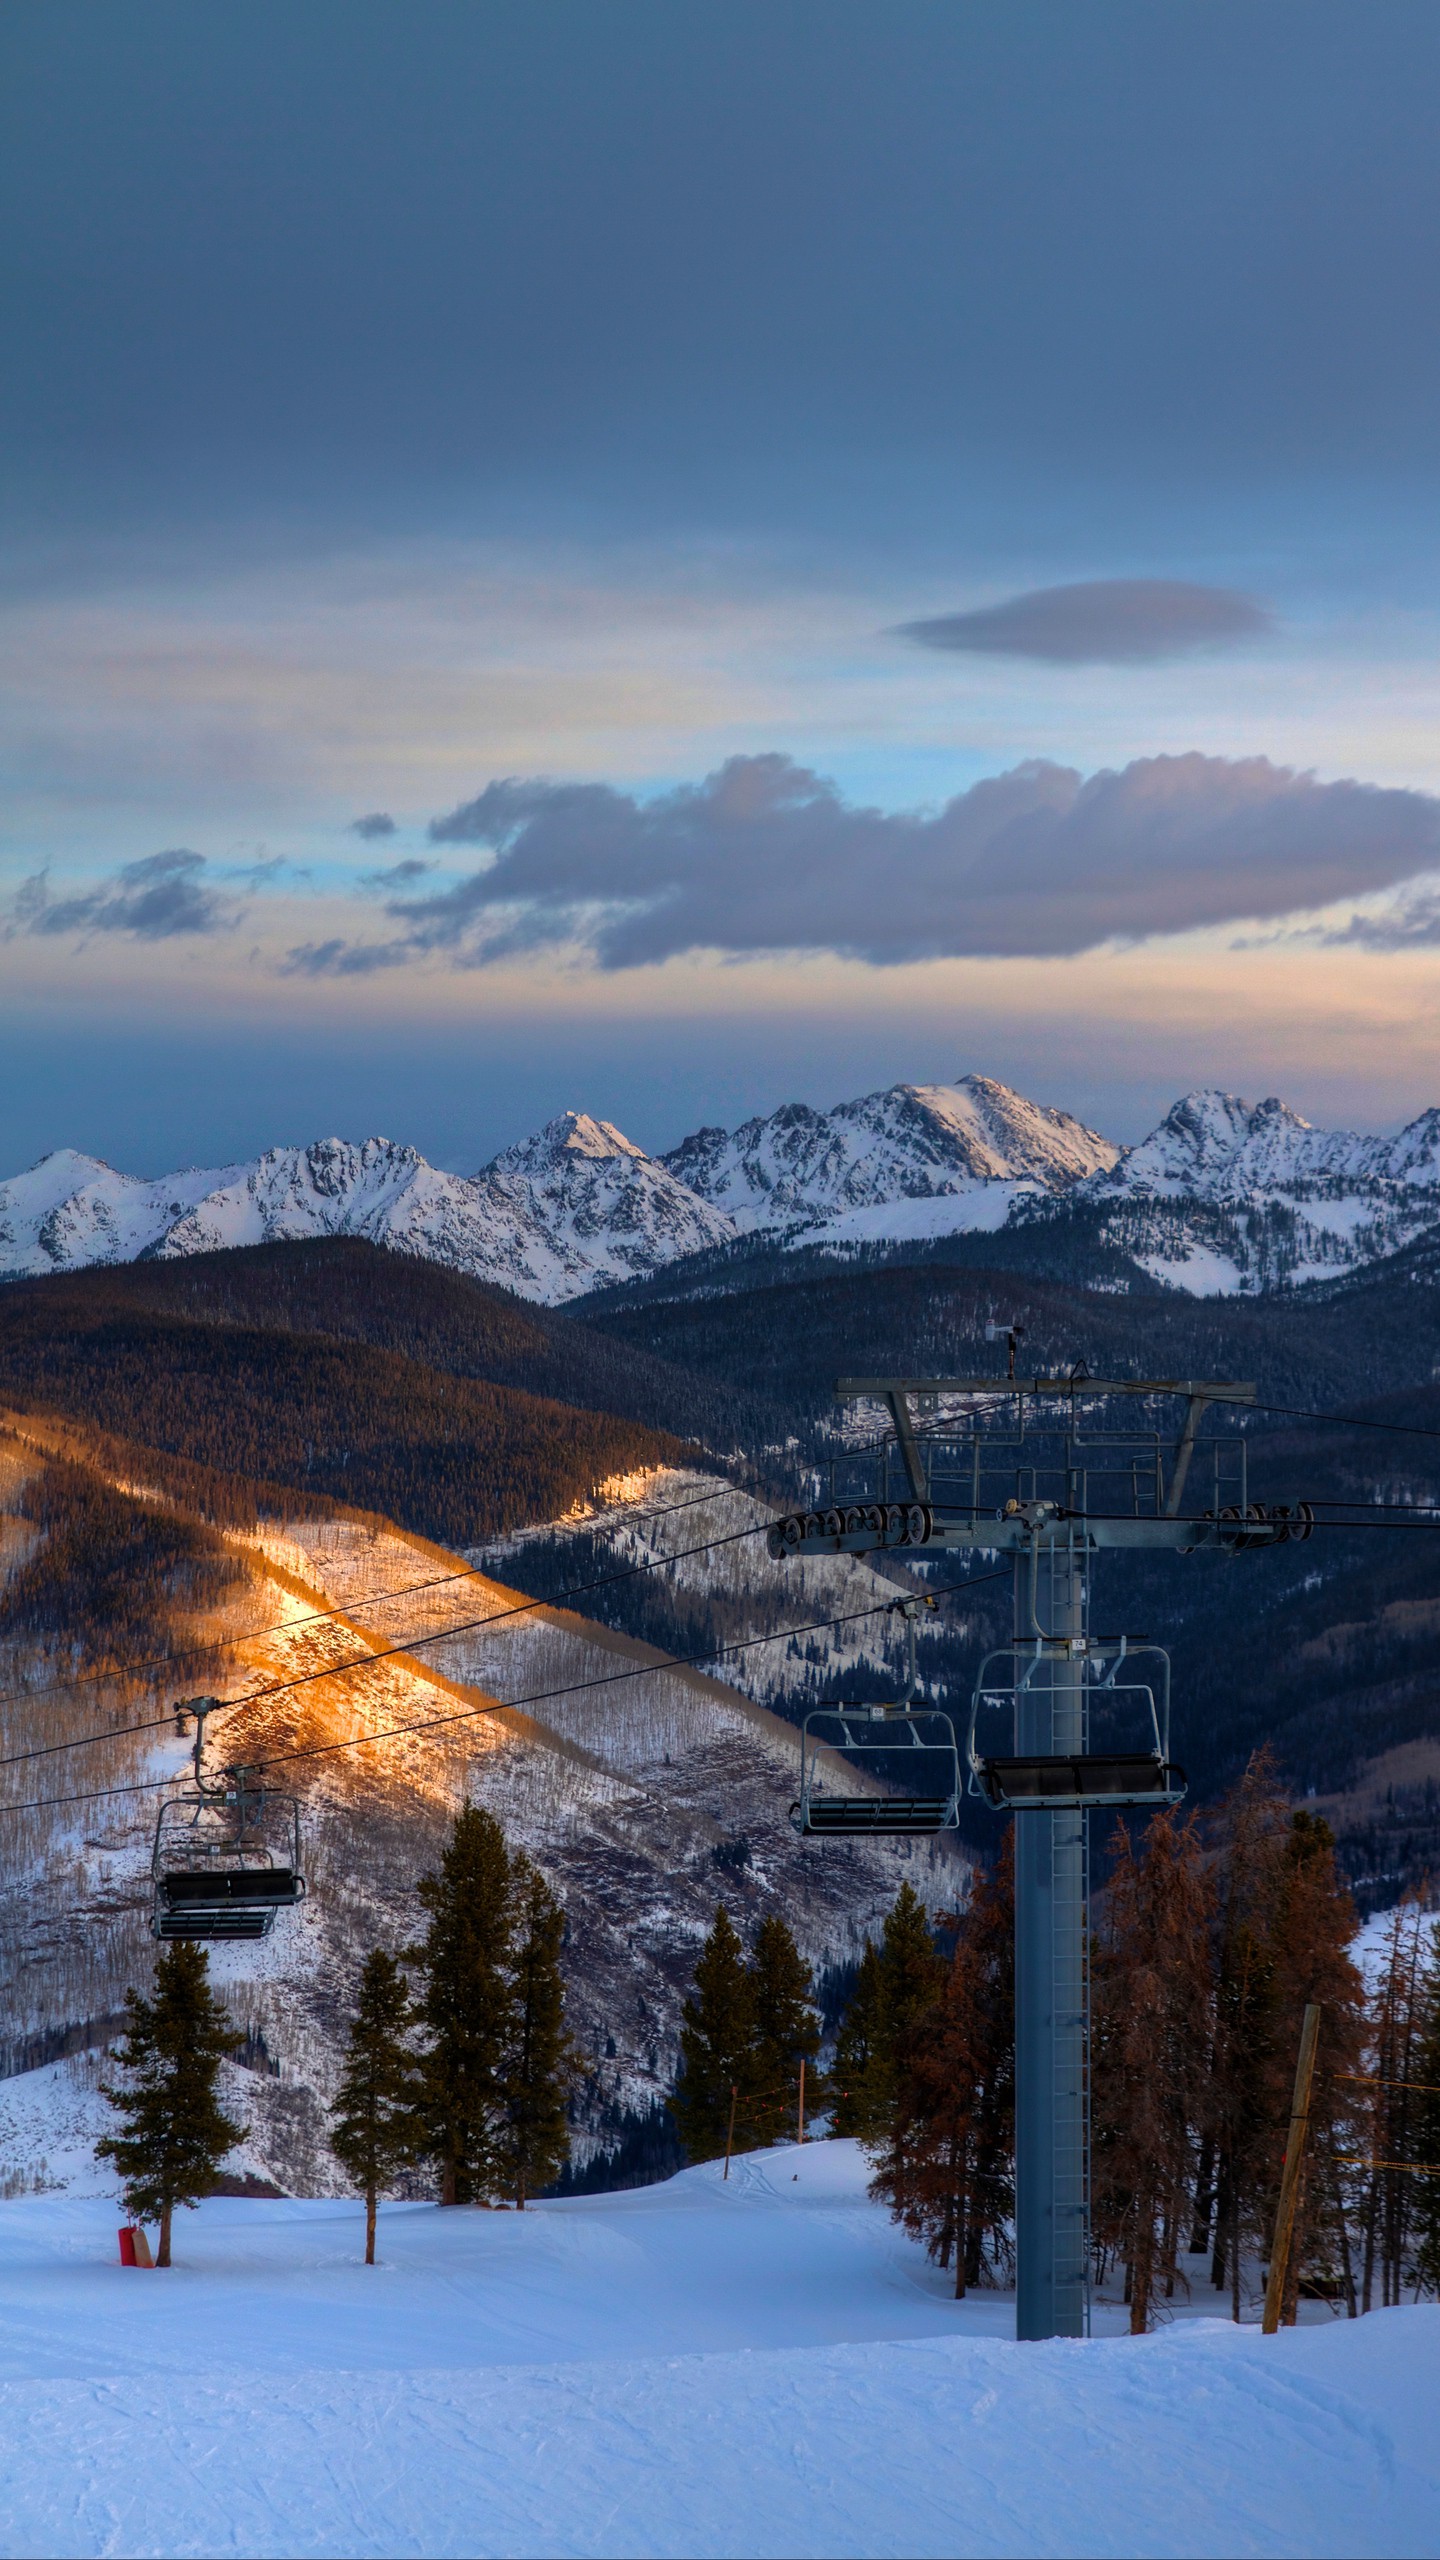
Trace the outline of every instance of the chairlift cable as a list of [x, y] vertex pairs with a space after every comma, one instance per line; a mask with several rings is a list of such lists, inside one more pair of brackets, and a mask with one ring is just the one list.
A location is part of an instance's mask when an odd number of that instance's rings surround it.
[[[0, 1705], [21, 1704], [95, 1683], [113, 1681], [188, 1660], [216, 1649], [215, 1638], [133, 1663], [121, 1664], [77, 1675], [73, 1681], [56, 1681], [18, 1692], [0, 1693]], [[567, 1601], [653, 1568], [656, 1564], [679, 1560], [706, 1551], [701, 1545], [673, 1557], [654, 1557], [554, 1595], [542, 1602], [530, 1601], [494, 1615], [518, 1614], [522, 1606], [563, 1606]], [[372, 1607], [464, 1579], [487, 1576], [487, 1567], [478, 1565], [387, 1591], [365, 1595], [360, 1605]], [[256, 1641], [347, 1614], [352, 1603], [338, 1603], [329, 1608], [260, 1628], [246, 1630], [231, 1641]], [[687, 1497], [685, 1501], [656, 1509], [637, 1510], [630, 1517], [641, 1522], [662, 1520], [718, 1497], [713, 1491]], [[734, 1535], [758, 1534], [754, 1529]], [[575, 1524], [582, 1531], [585, 1522]]]
[[[858, 1610], [720, 1646], [685, 1657], [673, 1656], [509, 1701], [499, 1701], [324, 1745], [303, 1747], [249, 1762], [246, 1769], [255, 1774], [296, 1759], [326, 1756], [491, 1715], [517, 1711], [615, 1683], [688, 1668], [810, 1633], [841, 1627], [895, 1609], [895, 1601], [881, 1601]], [[124, 1795], [152, 1792], [177, 1783], [172, 1777], [124, 1783], [105, 1789], [0, 1805], [0, 1815], [107, 1800]], [[402, 1645], [348, 1665], [311, 1672], [284, 1686], [293, 1689], [389, 1657], [389, 1653], [410, 1650]], [[936, 1588], [923, 1596], [936, 1598], [961, 1593], [986, 1582], [1008, 1578], [1009, 1567]], [[224, 1701], [225, 1708], [238, 1709], [254, 1702], [252, 1697]], [[421, 1636], [415, 1642], [441, 1642], [445, 1638]]]
[[[453, 1626], [428, 1637], [418, 1631], [396, 1645], [333, 1666], [333, 1677], [398, 1652], [410, 1652], [418, 1643], [442, 1641], [445, 1637], [496, 1625], [514, 1616], [562, 1606], [568, 1598], [594, 1591], [665, 1564], [673, 1564], [758, 1534], [770, 1524], [764, 1522], [670, 1555], [653, 1557], [554, 1597], [528, 1599]], [[78, 1737], [0, 1757], [0, 1768], [169, 1725], [174, 1709], [158, 1717], [145, 1719], [128, 1726], [100, 1728]], [[316, 1623], [317, 1619], [349, 1614], [350, 1605], [372, 1607], [437, 1585], [417, 1584], [395, 1593], [383, 1593], [336, 1609], [285, 1622], [274, 1628], [246, 1631], [232, 1639], [233, 1644], [252, 1642]], [[277, 1683], [223, 1703], [229, 1708], [248, 1705], [301, 1682]], [[466, 1574], [436, 1578], [439, 1583], [466, 1578], [483, 1570], [471, 1567]], [[25, 1703], [27, 1693], [17, 1693], [14, 1702], [0, 1698], [0, 1703]], [[165, 1659], [183, 1660], [188, 1657], [183, 1653]], [[213, 1644], [193, 1650], [216, 1651]], [[306, 1679], [332, 1675], [310, 1673]]]

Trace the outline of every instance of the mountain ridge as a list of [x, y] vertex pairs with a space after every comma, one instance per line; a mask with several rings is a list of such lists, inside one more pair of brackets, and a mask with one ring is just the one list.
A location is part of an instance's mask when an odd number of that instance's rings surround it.
[[795, 1101], [730, 1131], [708, 1124], [654, 1157], [611, 1123], [571, 1109], [495, 1155], [472, 1176], [440, 1171], [413, 1147], [378, 1136], [271, 1148], [249, 1162], [136, 1178], [76, 1149], [59, 1149], [0, 1185], [0, 1277], [9, 1280], [138, 1260], [161, 1260], [325, 1236], [357, 1236], [553, 1307], [768, 1237], [778, 1249], [900, 1247], [1069, 1219], [1158, 1284], [1198, 1295], [1243, 1293], [1328, 1277], [1396, 1252], [1440, 1221], [1440, 1108], [1428, 1108], [1390, 1138], [1316, 1129], [1276, 1096], [1254, 1104], [1215, 1086], [1183, 1095], [1147, 1137], [1123, 1149], [1081, 1121], [980, 1074], [945, 1085], [898, 1084], [822, 1110]]

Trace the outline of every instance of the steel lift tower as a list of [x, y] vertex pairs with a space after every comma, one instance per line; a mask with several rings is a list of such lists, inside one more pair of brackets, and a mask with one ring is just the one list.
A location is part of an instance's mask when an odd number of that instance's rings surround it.
[[[1092, 1636], [1089, 1617], [1094, 1561], [1102, 1550], [1235, 1555], [1310, 1535], [1309, 1506], [1261, 1506], [1247, 1500], [1245, 1441], [1201, 1432], [1211, 1407], [1253, 1403], [1254, 1384], [1170, 1379], [1106, 1380], [1088, 1375], [1015, 1377], [1018, 1325], [989, 1329], [1010, 1344], [1009, 1377], [841, 1378], [837, 1396], [883, 1402], [894, 1426], [884, 1447], [832, 1462], [829, 1502], [774, 1523], [768, 1540], [773, 1557], [897, 1550], [911, 1556], [980, 1550], [1014, 1560], [1012, 1640], [982, 1662], [972, 1701], [966, 1754], [970, 1791], [1016, 1816], [1016, 2032], [1017, 2338], [1086, 2335], [1089, 2319], [1088, 1811], [1096, 1806], [1154, 1808], [1178, 1802], [1186, 1779], [1169, 1757], [1169, 1661], [1163, 1649], [1136, 1635]], [[803, 1787], [796, 1828], [819, 1835], [954, 1829], [959, 1816], [954, 1790], [896, 1801], [889, 1820], [882, 1799], [827, 1803]], [[1159, 1398], [1184, 1400], [1178, 1429], [1166, 1433], [1146, 1418]], [[1135, 1429], [1091, 1426], [1118, 1403], [1139, 1417]], [[987, 1723], [997, 1711], [1009, 1720], [1009, 1747], [987, 1748]]]

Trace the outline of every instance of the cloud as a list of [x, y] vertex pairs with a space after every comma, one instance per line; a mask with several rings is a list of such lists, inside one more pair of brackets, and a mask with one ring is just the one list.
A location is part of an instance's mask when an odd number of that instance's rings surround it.
[[1352, 916], [1346, 925], [1313, 936], [1323, 947], [1351, 947], [1380, 951], [1432, 948], [1440, 944], [1440, 877], [1421, 881], [1382, 912]]
[[1254, 600], [1236, 591], [1182, 581], [1138, 579], [1083, 582], [1030, 591], [987, 609], [901, 624], [900, 634], [934, 650], [1027, 657], [1057, 663], [1152, 663], [1264, 634], [1275, 628], [1271, 614]]
[[830, 781], [778, 754], [734, 758], [701, 782], [645, 802], [605, 785], [501, 781], [430, 826], [433, 841], [487, 847], [488, 864], [439, 895], [390, 903], [413, 954], [438, 951], [471, 966], [546, 944], [584, 942], [607, 969], [658, 962], [685, 951], [831, 951], [883, 965], [941, 956], [1052, 956], [1247, 918], [1272, 918], [1398, 885], [1440, 866], [1440, 800], [1346, 780], [1328, 783], [1258, 758], [1234, 762], [1197, 753], [1144, 759], [1091, 776], [1039, 761], [978, 783], [934, 812], [894, 813], [846, 804]]
[[349, 832], [364, 840], [377, 840], [390, 837], [397, 832], [396, 821], [386, 812], [373, 812], [359, 817], [350, 823]]
[[281, 976], [344, 977], [369, 975], [376, 971], [405, 965], [416, 956], [414, 946], [407, 940], [372, 945], [347, 943], [341, 936], [296, 947], [280, 963]]
[[153, 942], [184, 934], [212, 934], [228, 929], [234, 920], [234, 901], [207, 885], [205, 857], [179, 847], [128, 863], [90, 892], [73, 898], [51, 899], [46, 872], [24, 882], [15, 900], [11, 930], [50, 936], [76, 932], [118, 932]]
[[361, 875], [360, 886], [368, 890], [391, 890], [408, 887], [434, 871], [437, 865], [419, 857], [408, 857], [387, 868]]

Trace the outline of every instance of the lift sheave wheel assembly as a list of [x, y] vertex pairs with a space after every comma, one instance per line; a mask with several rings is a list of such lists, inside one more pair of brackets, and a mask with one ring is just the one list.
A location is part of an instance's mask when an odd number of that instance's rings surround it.
[[205, 1722], [220, 1702], [201, 1698], [182, 1702], [178, 1712], [195, 1714], [194, 1784], [159, 1808], [152, 1855], [153, 1903], [152, 1934], [159, 1940], [255, 1940], [270, 1934], [277, 1912], [297, 1905], [304, 1897], [298, 1800], [253, 1783], [249, 1770], [229, 1766], [216, 1781], [206, 1776], [204, 1761]]

